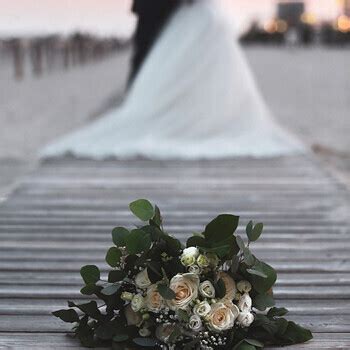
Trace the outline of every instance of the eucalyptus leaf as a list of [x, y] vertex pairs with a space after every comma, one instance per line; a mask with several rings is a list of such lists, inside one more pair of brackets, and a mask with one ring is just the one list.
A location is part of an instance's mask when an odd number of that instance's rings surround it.
[[141, 220], [144, 221], [148, 221], [153, 218], [155, 214], [155, 210], [152, 205], [148, 200], [144, 199], [140, 199], [130, 203], [129, 207], [132, 213]]
[[129, 338], [130, 337], [126, 334], [118, 334], [114, 336], [112, 340], [114, 340], [112, 341], [118, 343], [127, 341]]
[[268, 317], [278, 317], [285, 316], [288, 312], [289, 311], [285, 308], [278, 308], [274, 307], [270, 309], [267, 314]]
[[87, 265], [83, 267], [82, 267], [80, 271], [80, 273], [84, 281], [87, 285], [89, 284], [93, 284], [97, 283], [100, 279], [100, 271], [98, 267], [94, 265]]
[[176, 295], [174, 291], [165, 285], [163, 284], [158, 284], [158, 286], [157, 286], [159, 294], [166, 300], [171, 300], [176, 298]]
[[100, 289], [101, 288], [95, 285], [97, 284], [89, 284], [80, 289], [80, 293], [84, 295], [92, 295], [99, 291]]
[[122, 252], [116, 247], [111, 247], [108, 251], [105, 259], [108, 264], [112, 267], [115, 267], [119, 265], [122, 256]]
[[59, 310], [52, 313], [54, 316], [59, 318], [63, 321], [67, 323], [72, 323], [77, 322], [79, 321], [79, 317], [76, 311], [72, 309], [67, 309], [69, 310]]
[[257, 223], [259, 224], [256, 224], [248, 236], [250, 242], [254, 242], [258, 240], [262, 233], [263, 229], [263, 224], [261, 223]]
[[126, 277], [126, 273], [123, 271], [117, 270], [113, 270], [109, 272], [108, 277], [108, 282], [113, 283], [121, 281]]
[[239, 217], [237, 216], [227, 214], [219, 215], [219, 216], [213, 220], [206, 226], [204, 234], [207, 241], [210, 242], [215, 242], [222, 241], [233, 235], [236, 230], [238, 226], [239, 221]]
[[261, 342], [257, 340], [253, 339], [245, 339], [244, 341], [249, 344], [259, 348], [263, 348], [264, 346], [265, 345]]
[[[269, 265], [263, 262], [257, 260], [255, 264], [252, 269], [260, 272], [266, 276], [265, 278], [256, 274], [252, 274], [251, 282], [254, 288], [258, 293], [263, 294], [267, 292], [272, 288], [275, 283], [277, 279], [277, 275], [275, 270]], [[249, 271], [247, 270], [250, 273]]]
[[129, 231], [126, 228], [122, 227], [117, 227], [113, 229], [112, 234], [113, 243], [118, 247], [122, 247], [126, 246], [125, 238], [129, 235]]
[[237, 235], [236, 237], [236, 241], [239, 248], [242, 251], [242, 253], [245, 248], [245, 244], [241, 236]]
[[116, 294], [119, 290], [121, 286], [120, 284], [113, 284], [108, 286], [103, 289], [102, 289], [101, 293], [104, 295], [109, 296]]
[[148, 347], [155, 348], [157, 344], [157, 340], [156, 339], [148, 338], [134, 338], [133, 341], [136, 345], [143, 347]]
[[275, 302], [272, 296], [267, 294], [259, 294], [254, 298], [254, 302], [253, 306], [260, 311], [265, 311], [266, 309], [275, 305]]
[[249, 248], [245, 247], [247, 248], [244, 248], [243, 252], [244, 258], [244, 262], [249, 266], [253, 266], [255, 262], [255, 258], [254, 257], [251, 253], [249, 249]]
[[125, 238], [126, 243], [126, 247], [129, 254], [138, 254], [149, 249], [152, 243], [149, 234], [148, 234], [143, 231], [139, 229], [134, 229], [136, 230], [132, 230], [130, 234]]

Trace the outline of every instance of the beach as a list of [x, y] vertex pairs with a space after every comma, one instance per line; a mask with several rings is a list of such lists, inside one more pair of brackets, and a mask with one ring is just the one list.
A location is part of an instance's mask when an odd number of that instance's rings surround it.
[[[118, 105], [123, 100], [129, 67], [130, 51], [123, 50], [97, 63], [91, 63], [64, 71], [57, 70], [37, 78], [29, 74], [21, 81], [15, 81], [12, 77], [11, 61], [4, 59], [0, 59], [0, 164], [0, 198], [5, 196], [14, 185], [18, 177], [34, 167], [38, 159], [37, 154], [44, 145], [100, 116], [105, 111]], [[284, 126], [296, 134], [309, 147], [314, 149], [322, 161], [338, 174], [346, 183], [350, 178], [350, 119], [349, 115], [350, 107], [350, 50], [321, 48], [247, 47], [245, 51], [256, 77], [259, 86], [275, 118]]]

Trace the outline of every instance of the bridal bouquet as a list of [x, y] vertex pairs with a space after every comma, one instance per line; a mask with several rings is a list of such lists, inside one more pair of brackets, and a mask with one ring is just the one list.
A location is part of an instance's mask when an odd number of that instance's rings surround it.
[[118, 226], [112, 231], [113, 245], [106, 254], [106, 262], [112, 267], [107, 276], [103, 276], [96, 265], [83, 266], [80, 273], [86, 285], [81, 290], [82, 295], [95, 296], [93, 301], [81, 304], [68, 302], [69, 309], [53, 312], [55, 316], [68, 323], [74, 323], [73, 331], [85, 347], [108, 346], [114, 349], [203, 349], [252, 350], [262, 348], [266, 345], [288, 345], [306, 342], [312, 338], [312, 332], [282, 317], [288, 312], [285, 308], [274, 308], [273, 289], [277, 277], [274, 269], [251, 253], [250, 247], [261, 235], [263, 228], [262, 223], [249, 222], [246, 228], [247, 240], [235, 234], [240, 217], [232, 215], [220, 215], [208, 224], [203, 232], [195, 233], [187, 240], [186, 247], [164, 230], [159, 208], [143, 198], [130, 204], [130, 210], [144, 223], [134, 230]]

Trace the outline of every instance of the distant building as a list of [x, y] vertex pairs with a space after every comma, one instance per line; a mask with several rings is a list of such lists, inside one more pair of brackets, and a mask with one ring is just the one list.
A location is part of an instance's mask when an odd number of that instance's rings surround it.
[[289, 27], [296, 27], [300, 25], [302, 16], [305, 11], [305, 3], [302, 1], [282, 1], [277, 4], [277, 17], [287, 23]]

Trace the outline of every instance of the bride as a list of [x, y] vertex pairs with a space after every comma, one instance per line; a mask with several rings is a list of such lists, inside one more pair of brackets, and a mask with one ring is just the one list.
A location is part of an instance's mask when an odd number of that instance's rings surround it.
[[49, 157], [67, 154], [98, 159], [110, 157], [122, 158], [145, 157], [155, 159], [178, 158], [182, 159], [219, 158], [239, 156], [267, 157], [302, 152], [304, 148], [294, 137], [277, 125], [271, 116], [259, 93], [246, 60], [239, 46], [232, 19], [218, 0], [194, 0], [181, 2], [167, 22], [156, 42], [152, 47], [131, 85], [126, 99], [122, 106], [102, 116], [98, 120], [50, 145], [43, 152], [44, 156]]

